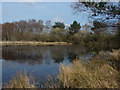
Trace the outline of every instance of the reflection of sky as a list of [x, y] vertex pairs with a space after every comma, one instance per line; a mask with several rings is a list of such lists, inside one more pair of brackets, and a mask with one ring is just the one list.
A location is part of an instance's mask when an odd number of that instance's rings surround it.
[[34, 79], [38, 81], [37, 82], [41, 80], [45, 80], [48, 75], [51, 75], [52, 77], [58, 73], [58, 71], [57, 64], [53, 63], [53, 61], [51, 61], [49, 65], [43, 63], [42, 65], [37, 64], [33, 65], [28, 65], [30, 64], [26, 63], [21, 64], [17, 62], [7, 61], [3, 61], [2, 74], [3, 78], [2, 76], [3, 83], [8, 82], [11, 78], [11, 77], [15, 76], [16, 73], [27, 71], [28, 75], [32, 75], [36, 78]]
[[33, 19], [33, 18], [37, 20], [41, 19], [42, 20], [45, 22], [48, 20], [52, 20], [52, 22], [59, 21], [64, 22], [66, 24], [70, 24], [75, 20], [82, 24], [84, 24], [88, 22], [86, 17], [88, 16], [85, 14], [74, 15], [72, 11], [72, 9], [70, 5], [72, 5], [73, 2], [40, 2], [32, 4], [23, 2], [3, 2], [2, 5], [2, 20], [3, 24], [5, 22], [11, 22], [15, 21], [24, 20]]
[[[1, 60], [2, 62], [2, 68], [3, 82], [8, 82], [11, 78], [12, 76], [16, 75], [16, 73], [24, 71], [24, 70], [27, 71], [28, 74], [32, 74], [35, 78], [36, 80], [40, 81], [41, 79], [43, 80], [49, 75], [53, 76], [53, 77], [57, 74], [59, 70], [58, 68], [61, 62], [62, 63], [69, 64], [70, 62], [69, 57], [73, 57], [69, 56], [69, 53], [71, 53], [70, 55], [73, 55], [74, 57], [74, 53], [79, 53], [79, 54], [84, 56], [84, 54], [86, 54], [86, 49], [81, 48], [81, 47], [63, 46], [50, 46], [32, 47], [32, 48], [28, 46], [24, 47], [14, 47], [10, 46], [12, 47], [3, 47], [3, 58], [5, 58]], [[81, 52], [85, 52], [82, 54], [80, 54]]]
[[0, 86], [1, 88], [2, 78], [2, 59], [0, 59]]
[[85, 54], [81, 56], [79, 56], [80, 60], [85, 61], [86, 61], [90, 60], [93, 56], [95, 54], [91, 53], [87, 53], [89, 54]]

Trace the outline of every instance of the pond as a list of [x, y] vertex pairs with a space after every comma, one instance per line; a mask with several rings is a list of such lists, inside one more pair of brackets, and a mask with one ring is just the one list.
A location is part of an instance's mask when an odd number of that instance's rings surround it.
[[2, 77], [3, 87], [5, 83], [9, 83], [8, 82], [12, 77], [16, 76], [17, 73], [21, 72], [25, 72], [25, 71], [30, 75], [34, 76], [35, 78], [35, 80], [38, 84], [42, 79], [43, 81], [45, 80], [49, 77], [47, 76], [51, 76], [55, 78], [56, 76], [59, 72], [59, 65], [62, 63], [68, 64], [72, 62], [75, 58], [81, 58], [81, 60], [86, 61], [88, 61], [91, 57], [95, 55], [96, 54], [92, 52], [95, 50], [97, 52], [104, 49], [106, 50], [110, 50], [110, 48], [103, 47], [101, 48], [94, 48], [94, 50], [88, 47], [79, 46], [75, 45], [67, 46], [68, 45], [64, 46], [33, 46], [35, 47], [29, 46], [6, 46], [2, 47]]

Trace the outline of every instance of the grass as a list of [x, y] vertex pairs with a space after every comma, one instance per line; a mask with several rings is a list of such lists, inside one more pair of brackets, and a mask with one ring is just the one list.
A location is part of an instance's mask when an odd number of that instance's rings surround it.
[[46, 81], [43, 81], [43, 85], [42, 83], [41, 88], [60, 88], [59, 82], [57, 78], [55, 80], [50, 76], [49, 75]]
[[[54, 81], [52, 77], [49, 77], [47, 81], [46, 80], [42, 86], [42, 88], [120, 88], [120, 73], [119, 69], [115, 68], [115, 66], [112, 66], [114, 65], [110, 63], [112, 58], [114, 61], [118, 61], [120, 59], [116, 56], [119, 56], [119, 52], [120, 50], [113, 50], [113, 52], [111, 52], [107, 53], [108, 56], [109, 57], [103, 58], [103, 57], [106, 53], [107, 52], [101, 52], [96, 56], [86, 63], [81, 61], [82, 60], [76, 60], [72, 62], [73, 63], [68, 65], [62, 64], [60, 65], [59, 69], [59, 73], [57, 77], [57, 80]], [[27, 74], [18, 74], [17, 77], [12, 79], [6, 86], [8, 88], [34, 88], [36, 87], [34, 81], [31, 84], [29, 77], [28, 78]]]
[[[118, 74], [118, 71], [113, 68], [108, 64], [104, 64], [100, 66], [99, 65], [95, 67], [94, 64], [92, 63], [87, 64], [89, 65], [85, 65], [82, 61], [77, 60], [79, 61], [72, 62], [74, 63], [71, 65], [67, 65], [61, 64], [60, 71], [59, 75], [58, 76], [60, 83], [61, 87], [66, 88], [117, 88], [119, 87], [118, 82], [116, 78]], [[93, 64], [94, 65], [90, 65], [92, 64]]]
[[44, 45], [72, 45], [72, 43], [62, 42], [45, 42], [31, 41], [2, 41], [1, 43], [0, 41], [0, 45], [4, 46], [9, 45], [26, 45], [31, 46]]
[[120, 49], [118, 50], [112, 49], [112, 52], [107, 52], [109, 51], [103, 52], [105, 51], [100, 51], [98, 55], [95, 57], [93, 57], [93, 61], [95, 58], [98, 58], [99, 61], [100, 57], [102, 58], [106, 56], [108, 57], [103, 59], [109, 60], [113, 60], [117, 61], [115, 60], [120, 61]]
[[30, 80], [30, 79], [27, 74], [28, 73], [18, 73], [16, 77], [12, 78], [8, 84], [7, 84], [5, 88], [35, 88], [36, 87], [34, 81], [35, 80]]
[[[25, 88], [23, 89], [28, 88], [39, 88], [39, 87], [35, 85], [35, 82], [32, 76], [30, 78], [27, 74], [28, 73], [18, 73], [16, 77], [11, 79], [9, 82], [9, 83], [6, 84], [4, 88]], [[42, 82], [44, 84], [40, 85], [42, 89], [43, 88], [59, 88], [59, 84], [58, 81], [53, 81], [53, 79], [50, 75], [46, 81]], [[31, 78], [32, 77], [32, 80]]]
[[113, 49], [111, 53], [110, 54], [111, 58], [114, 58], [114, 60], [120, 61], [120, 49], [118, 50]]
[[58, 77], [60, 84], [61, 87], [66, 88], [116, 88], [120, 87], [120, 66], [119, 68], [120, 62], [117, 61], [120, 61], [120, 50], [114, 50], [111, 52], [101, 52], [96, 56], [92, 58], [89, 62], [85, 63], [81, 62], [83, 61], [77, 60], [75, 61], [70, 65], [61, 64]]

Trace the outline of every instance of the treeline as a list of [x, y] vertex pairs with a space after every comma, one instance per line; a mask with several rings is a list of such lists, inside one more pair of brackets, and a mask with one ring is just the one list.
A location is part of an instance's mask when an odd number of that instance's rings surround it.
[[52, 26], [51, 21], [47, 21], [45, 25], [44, 25], [42, 20], [37, 21], [34, 19], [26, 21], [22, 20], [17, 22], [7, 23], [2, 24], [2, 40], [5, 41], [34, 41], [51, 42], [55, 42], [55, 41], [59, 42], [63, 41], [64, 42], [70, 42], [74, 44], [83, 44], [88, 45], [92, 43], [96, 43], [109, 44], [115, 43], [120, 45], [119, 43], [120, 39], [120, 23], [118, 23], [113, 26], [108, 26], [104, 23], [96, 21], [94, 21], [92, 26], [90, 26], [86, 24], [83, 26], [82, 26], [76, 21], [69, 25], [71, 26], [66, 26], [64, 23], [60, 22], [55, 22], [54, 26], [53, 24]]

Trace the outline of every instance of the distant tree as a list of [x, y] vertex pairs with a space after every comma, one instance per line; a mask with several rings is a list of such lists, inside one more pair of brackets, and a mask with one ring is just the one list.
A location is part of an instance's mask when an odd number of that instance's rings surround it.
[[51, 20], [47, 20], [49, 21], [46, 21], [45, 25], [46, 23], [45, 27], [45, 31], [46, 30], [49, 32], [52, 28]]
[[42, 32], [43, 28], [44, 28], [43, 21], [44, 20], [39, 20], [37, 23], [37, 30], [38, 32]]
[[[49, 34], [50, 34], [50, 38], [52, 38], [49, 40], [54, 41], [65, 41], [66, 39], [67, 34], [67, 30], [62, 28], [55, 28], [51, 30]], [[67, 39], [68, 39], [68, 38], [67, 37]]]
[[108, 27], [106, 23], [97, 21], [93, 21], [93, 27], [91, 29], [93, 32], [98, 33], [107, 31], [106, 27]]
[[38, 20], [38, 23], [41, 25], [43, 25], [43, 21], [42, 20]]
[[27, 21], [23, 20], [20, 20], [20, 21], [16, 23], [19, 31], [22, 32], [24, 32], [28, 30], [27, 25]]
[[7, 23], [9, 22], [2, 24], [2, 39], [5, 40], [14, 40], [15, 39], [14, 35], [14, 31], [15, 27], [14, 23]]
[[77, 21], [74, 21], [73, 24], [70, 25], [69, 29], [69, 33], [72, 34], [77, 33], [80, 29], [81, 28], [80, 23], [77, 23]]
[[54, 24], [53, 28], [65, 28], [65, 27], [64, 23], [60, 22], [55, 22], [55, 26]]
[[44, 26], [43, 25], [43, 21], [41, 20], [40, 19], [37, 23], [35, 19], [30, 20], [32, 19], [30, 19], [28, 22], [28, 30], [34, 33], [41, 33], [42, 30]]

